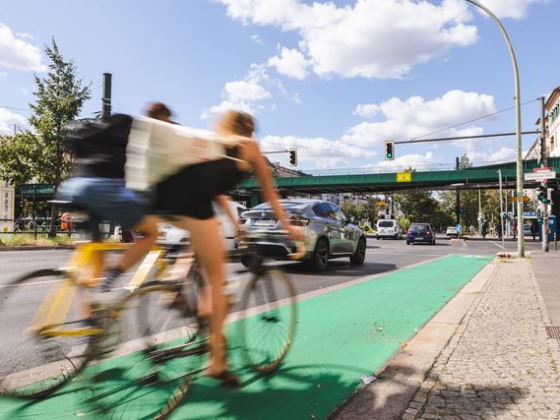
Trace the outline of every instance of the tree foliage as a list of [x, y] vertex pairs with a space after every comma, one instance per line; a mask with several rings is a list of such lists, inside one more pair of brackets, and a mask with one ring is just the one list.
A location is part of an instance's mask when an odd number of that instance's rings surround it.
[[[30, 105], [33, 112], [29, 120], [32, 130], [9, 137], [4, 137], [0, 143], [0, 155], [2, 166], [0, 177], [14, 184], [25, 183], [32, 179], [51, 185], [56, 195], [60, 185], [68, 176], [71, 164], [71, 158], [64, 146], [65, 131], [69, 122], [77, 117], [85, 102], [91, 95], [89, 86], [82, 86], [82, 80], [77, 78], [75, 65], [72, 60], [65, 60], [59, 50], [54, 38], [51, 46], [45, 46], [45, 53], [49, 59], [48, 71], [45, 78], [35, 75], [36, 90], [34, 94], [36, 101]], [[53, 205], [51, 216], [51, 231], [54, 231], [55, 209]]]
[[12, 136], [6, 136], [0, 137], [0, 179], [4, 180], [13, 185], [19, 185], [29, 182], [35, 175], [36, 163], [40, 157], [38, 143], [36, 137], [28, 131], [19, 133]]
[[36, 174], [39, 181], [52, 185], [56, 193], [60, 184], [68, 175], [71, 163], [70, 155], [66, 151], [63, 142], [66, 128], [69, 122], [77, 117], [85, 102], [91, 95], [89, 86], [83, 87], [82, 80], [77, 78], [75, 65], [72, 60], [65, 61], [60, 52], [54, 38], [51, 47], [45, 47], [45, 53], [51, 62], [48, 66], [49, 70], [44, 80], [35, 75], [36, 90], [34, 94], [36, 98], [36, 104], [29, 104], [33, 111], [29, 121], [37, 137], [42, 156], [41, 169]]

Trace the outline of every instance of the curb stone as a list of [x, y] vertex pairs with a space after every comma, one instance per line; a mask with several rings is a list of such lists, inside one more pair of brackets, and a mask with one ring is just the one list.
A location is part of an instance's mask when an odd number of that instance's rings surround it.
[[70, 250], [75, 249], [75, 245], [59, 245], [57, 246], [0, 246], [0, 252], [7, 251], [29, 251], [50, 250]]

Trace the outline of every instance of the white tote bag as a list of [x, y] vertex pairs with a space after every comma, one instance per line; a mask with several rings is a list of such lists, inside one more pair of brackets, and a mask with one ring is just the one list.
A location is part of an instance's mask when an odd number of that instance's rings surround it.
[[220, 137], [211, 131], [186, 127], [149, 118], [134, 118], [127, 148], [127, 160], [125, 169], [127, 186], [132, 189], [142, 191], [178, 172], [185, 167], [194, 164], [226, 157], [225, 144], [228, 140]]

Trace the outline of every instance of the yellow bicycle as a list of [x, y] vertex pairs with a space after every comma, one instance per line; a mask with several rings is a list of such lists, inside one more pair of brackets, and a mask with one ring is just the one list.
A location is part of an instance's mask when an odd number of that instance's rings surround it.
[[[2, 337], [0, 348], [0, 394], [7, 396], [32, 399], [45, 397], [62, 386], [74, 377], [107, 346], [107, 327], [114, 324], [107, 321], [120, 315], [122, 310], [104, 311], [105, 305], [95, 299], [101, 294], [92, 292], [98, 283], [103, 254], [125, 251], [130, 245], [118, 243], [88, 242], [77, 245], [67, 267], [59, 269], [45, 269], [32, 272], [8, 284], [0, 286], [0, 314]], [[155, 246], [144, 259], [129, 282], [121, 291], [130, 294], [148, 279], [165, 274], [168, 264], [165, 258], [167, 250]]]

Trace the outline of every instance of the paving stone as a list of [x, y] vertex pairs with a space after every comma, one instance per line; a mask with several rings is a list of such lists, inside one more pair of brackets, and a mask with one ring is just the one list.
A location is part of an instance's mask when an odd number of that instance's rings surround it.
[[417, 418], [426, 419], [439, 418], [443, 419], [456, 418], [468, 420], [479, 419], [531, 419], [560, 418], [560, 346], [558, 342], [547, 338], [545, 326], [551, 324], [539, 289], [528, 259], [516, 259], [498, 264], [495, 273], [470, 309], [445, 348], [437, 359], [410, 405], [418, 412]]

